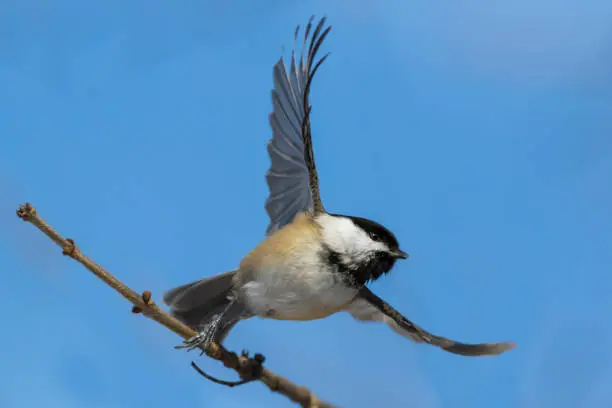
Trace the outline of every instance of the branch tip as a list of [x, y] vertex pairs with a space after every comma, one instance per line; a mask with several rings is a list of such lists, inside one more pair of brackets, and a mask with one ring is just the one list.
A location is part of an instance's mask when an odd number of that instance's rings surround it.
[[17, 211], [16, 212], [17, 216], [24, 221], [28, 221], [32, 219], [32, 218], [36, 216], [36, 210], [29, 202], [25, 202], [27, 203], [20, 205]]

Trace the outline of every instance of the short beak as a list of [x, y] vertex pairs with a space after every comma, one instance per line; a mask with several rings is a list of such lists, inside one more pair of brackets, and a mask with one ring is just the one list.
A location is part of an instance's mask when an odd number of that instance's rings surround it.
[[399, 249], [389, 252], [394, 258], [399, 259], [406, 259], [410, 256], [408, 254]]

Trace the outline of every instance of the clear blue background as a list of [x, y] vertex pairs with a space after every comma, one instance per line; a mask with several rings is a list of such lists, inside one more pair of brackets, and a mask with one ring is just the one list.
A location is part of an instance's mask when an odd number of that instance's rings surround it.
[[[393, 230], [412, 257], [372, 288], [412, 319], [432, 331], [466, 341], [516, 340], [519, 348], [501, 357], [476, 359], [455, 356], [427, 346], [412, 344], [382, 325], [358, 323], [345, 314], [309, 324], [254, 319], [239, 325], [228, 339], [228, 347], [265, 353], [269, 369], [307, 386], [323, 398], [344, 407], [556, 407], [612, 407], [611, 249], [612, 241], [612, 2], [605, 0], [492, 0], [342, 1], [131, 1], [3, 1], [0, 10], [0, 305], [4, 315], [0, 340], [0, 401], [2, 407], [122, 408], [127, 407], [286, 407], [290, 402], [256, 383], [230, 390], [203, 380], [188, 365], [195, 355], [172, 349], [181, 339], [152, 321], [130, 314], [130, 305], [70, 259], [39, 232], [13, 215], [18, 204], [29, 200], [60, 233], [75, 238], [82, 250], [138, 291], [149, 289], [157, 300], [170, 287], [235, 267], [243, 255], [262, 239], [267, 222], [264, 210], [272, 64], [291, 48], [293, 29], [314, 14], [327, 14], [334, 28], [323, 49], [333, 52], [317, 78], [312, 95], [314, 139], [324, 199], [329, 210], [377, 219]], [[226, 379], [236, 377], [213, 360], [201, 359], [203, 368]]]

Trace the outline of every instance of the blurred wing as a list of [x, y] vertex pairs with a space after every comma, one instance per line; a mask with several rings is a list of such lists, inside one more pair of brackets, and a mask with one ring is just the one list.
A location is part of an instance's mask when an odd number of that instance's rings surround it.
[[408, 330], [405, 329], [396, 324], [394, 320], [384, 314], [366, 300], [362, 298], [358, 297], [346, 308], [346, 311], [350, 313], [355, 319], [362, 321], [382, 322], [386, 324], [397, 333], [416, 342], [423, 342], [423, 340], [416, 331]]
[[[272, 92], [273, 110], [269, 117], [273, 135], [268, 144], [268, 149], [271, 165], [265, 176], [270, 192], [265, 204], [265, 208], [270, 218], [270, 223], [266, 233], [270, 234], [291, 222], [298, 213], [305, 211], [324, 212], [320, 198], [317, 173], [314, 161], [309, 118], [310, 108], [309, 101], [310, 85], [315, 73], [327, 56], [327, 54], [315, 63], [317, 51], [332, 27], [323, 30], [326, 18], [322, 18], [313, 31], [312, 17], [305, 29], [301, 55], [296, 63], [295, 43], [288, 70], [282, 58], [275, 64], [273, 73], [274, 85]], [[299, 26], [294, 34], [297, 41]], [[307, 48], [307, 56], [303, 55]]]
[[515, 344], [511, 342], [468, 344], [435, 335], [430, 333], [408, 320], [392, 307], [365, 287], [360, 290], [360, 294], [346, 309], [355, 319], [362, 321], [376, 321], [383, 322], [390, 326], [395, 332], [416, 342], [424, 342], [441, 348], [452, 353], [467, 356], [474, 356], [497, 355], [514, 348]]

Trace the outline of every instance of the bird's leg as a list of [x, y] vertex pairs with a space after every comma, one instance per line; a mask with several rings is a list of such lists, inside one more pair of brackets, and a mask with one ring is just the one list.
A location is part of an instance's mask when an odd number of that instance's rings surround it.
[[217, 331], [223, 316], [224, 315], [220, 313], [214, 315], [204, 326], [200, 328], [198, 334], [184, 341], [181, 345], [175, 346], [176, 349], [182, 349], [186, 348], [188, 352], [197, 348], [201, 348], [203, 352], [208, 347], [215, 337]]
[[225, 309], [221, 312], [213, 315], [207, 323], [200, 328], [198, 334], [184, 341], [181, 345], [175, 346], [176, 349], [182, 349], [186, 348], [188, 352], [197, 348], [201, 348], [203, 354], [211, 342], [215, 341], [217, 333], [222, 325], [225, 316], [227, 312], [234, 304], [235, 300], [231, 299]]

